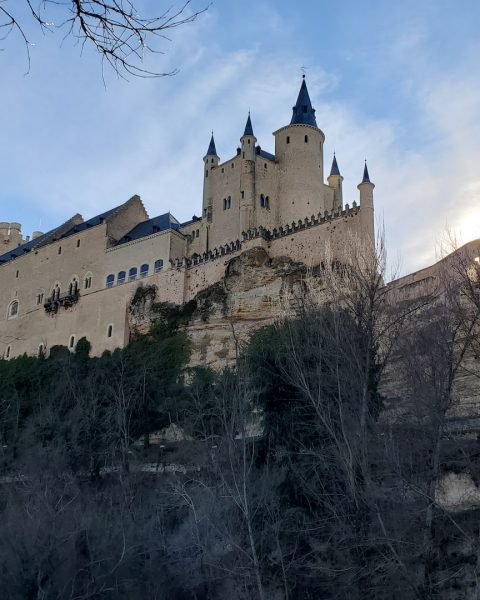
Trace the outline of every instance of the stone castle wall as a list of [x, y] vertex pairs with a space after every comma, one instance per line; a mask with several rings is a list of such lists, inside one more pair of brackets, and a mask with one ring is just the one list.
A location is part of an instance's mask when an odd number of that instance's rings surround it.
[[[326, 243], [330, 244], [334, 256], [340, 260], [345, 239], [349, 230], [361, 236], [361, 209], [356, 206], [337, 213], [325, 213], [271, 231], [261, 228], [248, 230], [241, 241], [236, 240], [202, 255], [169, 261], [168, 257], [180, 252], [183, 243], [182, 236], [173, 230], [164, 231], [136, 241], [106, 248], [107, 224], [102, 224], [69, 237], [56, 241], [0, 266], [0, 277], [5, 283], [0, 289], [0, 304], [3, 313], [0, 317], [0, 354], [9, 357], [25, 354], [37, 354], [40, 346], [47, 351], [54, 345], [73, 346], [83, 335], [91, 342], [93, 354], [98, 355], [104, 350], [124, 346], [128, 341], [130, 334], [127, 315], [129, 303], [139, 284], [156, 285], [158, 289], [158, 301], [181, 304], [193, 299], [196, 295], [224, 278], [227, 267], [232, 259], [253, 248], [264, 248], [271, 260], [286, 256], [292, 261], [311, 266], [319, 265], [325, 256]], [[60, 306], [56, 312], [46, 313], [44, 303], [58, 284], [63, 295], [73, 281], [78, 282], [79, 298], [69, 307]], [[126, 272], [126, 283], [106, 288], [106, 278], [110, 273], [117, 275], [120, 269]], [[158, 258], [165, 260], [162, 271], [154, 272], [153, 265]], [[146, 262], [149, 266], [148, 276], [140, 278], [140, 266]], [[136, 265], [137, 275], [131, 282], [128, 278], [129, 267]], [[12, 302], [18, 302], [18, 312], [10, 317], [9, 312]], [[91, 277], [91, 285], [85, 289], [85, 281]]]

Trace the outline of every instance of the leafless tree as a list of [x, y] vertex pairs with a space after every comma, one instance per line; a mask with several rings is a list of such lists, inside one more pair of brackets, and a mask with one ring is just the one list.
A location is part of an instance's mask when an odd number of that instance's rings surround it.
[[170, 31], [194, 21], [206, 8], [196, 11], [191, 9], [191, 0], [182, 0], [181, 4], [160, 10], [157, 14], [148, 16], [140, 13], [131, 0], [23, 0], [23, 6], [18, 10], [18, 0], [0, 0], [0, 31], [3, 31], [3, 41], [13, 30], [19, 34], [24, 43], [30, 69], [30, 49], [32, 45], [27, 30], [25, 10], [44, 32], [64, 31], [64, 35], [75, 37], [82, 49], [86, 45], [92, 46], [100, 54], [102, 63], [111, 66], [115, 73], [122, 77], [130, 75], [140, 77], [159, 77], [176, 74], [177, 70], [162, 72], [152, 71], [143, 65], [147, 54], [163, 54], [152, 45], [155, 39], [170, 41], [168, 35]]

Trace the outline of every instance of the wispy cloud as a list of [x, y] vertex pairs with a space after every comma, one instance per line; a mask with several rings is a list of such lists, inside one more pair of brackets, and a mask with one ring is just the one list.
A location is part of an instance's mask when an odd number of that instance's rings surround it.
[[[166, 70], [181, 65], [181, 73], [170, 79], [125, 83], [108, 76], [105, 90], [96, 57], [88, 53], [80, 60], [77, 50], [67, 45], [59, 51], [56, 42], [47, 39], [35, 52], [35, 67], [25, 79], [20, 54], [0, 64], [6, 84], [0, 98], [0, 113], [6, 116], [0, 140], [1, 220], [21, 220], [27, 230], [51, 227], [75, 212], [90, 216], [140, 193], [151, 215], [170, 210], [182, 220], [201, 210], [203, 159], [212, 127], [221, 159], [234, 155], [250, 108], [257, 138], [264, 149], [273, 150], [272, 131], [288, 123], [300, 81], [300, 66], [306, 65], [309, 88], [317, 111], [317, 121], [326, 134], [325, 160], [327, 172], [335, 148], [343, 176], [345, 202], [357, 199], [364, 158], [368, 158], [370, 173], [376, 185], [376, 213], [384, 220], [391, 254], [402, 253], [404, 272], [426, 265], [435, 259], [435, 243], [442, 235], [447, 224], [461, 233], [465, 241], [480, 235], [480, 88], [474, 40], [448, 67], [433, 51], [428, 21], [412, 24], [410, 17], [374, 40], [375, 54], [368, 54], [370, 40], [354, 52], [348, 43], [341, 52], [349, 72], [322, 56], [328, 42], [313, 29], [302, 34], [300, 48], [298, 24], [285, 16], [282, 3], [251, 2], [250, 12], [235, 5], [235, 12], [227, 23], [220, 7], [214, 7], [195, 24], [175, 33], [174, 42], [162, 65]], [[368, 81], [351, 71], [351, 64], [367, 60], [372, 76]]]

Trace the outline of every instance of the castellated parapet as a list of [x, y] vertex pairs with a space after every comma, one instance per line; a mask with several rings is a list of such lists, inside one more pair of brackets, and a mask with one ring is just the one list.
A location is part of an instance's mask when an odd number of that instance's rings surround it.
[[[12, 222], [13, 223], [5, 222], [0, 222], [0, 254], [5, 253], [22, 245], [30, 241], [29, 235], [25, 238], [22, 236], [20, 223]], [[42, 234], [42, 232], [34, 231], [31, 239], [34, 239]]]
[[124, 346], [129, 341], [128, 306], [137, 286], [155, 284], [158, 289], [158, 302], [185, 303], [210, 286], [222, 280], [231, 260], [255, 248], [262, 248], [273, 261], [284, 257], [307, 266], [321, 265], [328, 245], [333, 259], [341, 260], [349, 232], [363, 240], [373, 241], [373, 184], [364, 180], [359, 186], [361, 203], [343, 204], [342, 177], [335, 157], [327, 184], [324, 183], [323, 132], [318, 128], [306, 85], [303, 80], [290, 124], [275, 131], [275, 155], [264, 151], [257, 142], [249, 114], [239, 147], [233, 157], [222, 162], [217, 154], [213, 134], [203, 162], [204, 184], [202, 215], [181, 224], [170, 212], [150, 219], [139, 196], [87, 221], [79, 214], [47, 233], [36, 232], [30, 240], [22, 238], [19, 224], [0, 224], [0, 238], [5, 252], [0, 252], [0, 355], [9, 358], [24, 353], [48, 352], [53, 345], [64, 345], [72, 349], [81, 337], [88, 337], [94, 354]]

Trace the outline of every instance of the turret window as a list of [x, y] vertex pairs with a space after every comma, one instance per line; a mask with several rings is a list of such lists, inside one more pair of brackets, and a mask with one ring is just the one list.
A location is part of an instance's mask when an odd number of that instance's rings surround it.
[[44, 296], [44, 294], [45, 293], [41, 292], [37, 294], [36, 300], [36, 304], [39, 305], [43, 304]]
[[69, 343], [69, 349], [74, 349], [75, 341], [75, 337], [73, 334], [70, 338]]
[[62, 248], [60, 245], [58, 248], [58, 253], [60, 256], [62, 252]]
[[305, 135], [304, 139], [305, 143], [308, 143], [308, 135]]
[[289, 144], [290, 142], [290, 136], [287, 136], [286, 139], [286, 143]]
[[231, 196], [227, 196], [229, 197], [223, 199], [223, 210], [226, 210], [231, 208]]
[[6, 350], [5, 357], [6, 358], [8, 359], [10, 357], [11, 351], [11, 346], [8, 346]]
[[77, 248], [79, 248], [81, 244], [81, 242], [79, 238], [77, 241], [77, 245], [76, 243]]
[[18, 315], [18, 311], [19, 305], [18, 301], [13, 301], [10, 305], [8, 311], [8, 316], [9, 318], [13, 318], [17, 316]]
[[92, 285], [92, 277], [91, 273], [87, 273], [84, 279], [84, 289], [90, 289]]
[[260, 196], [260, 207], [263, 208], [269, 209], [269, 197], [262, 194]]
[[111, 338], [113, 334], [113, 325], [109, 324], [107, 330], [107, 338]]

